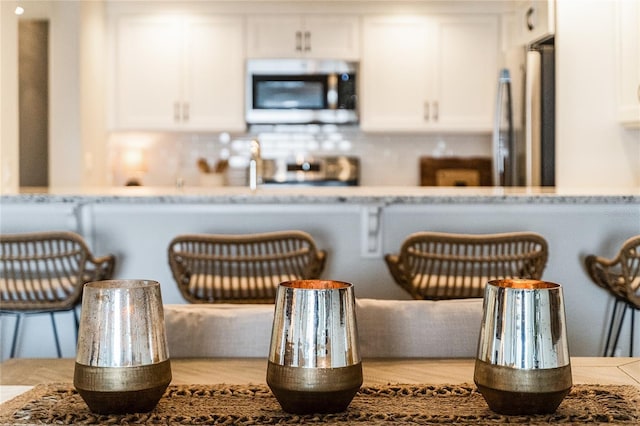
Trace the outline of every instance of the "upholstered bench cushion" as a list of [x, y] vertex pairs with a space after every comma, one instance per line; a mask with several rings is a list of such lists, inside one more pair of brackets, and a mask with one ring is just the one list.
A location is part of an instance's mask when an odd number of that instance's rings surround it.
[[274, 311], [274, 304], [181, 304], [179, 305], [164, 305], [164, 311], [166, 328], [170, 357], [267, 357], [269, 348]]
[[[475, 354], [482, 312], [482, 299], [471, 299], [436, 301], [357, 299], [356, 304], [360, 347], [363, 358], [392, 357], [473, 357]], [[185, 304], [181, 305], [165, 305], [164, 309], [170, 357], [267, 357], [269, 348], [274, 309], [274, 305], [226, 304]]]
[[357, 316], [360, 346], [363, 357], [379, 357], [392, 358], [401, 357], [446, 358], [474, 357], [476, 353], [482, 315], [482, 299], [465, 299], [434, 301], [360, 299], [357, 303]]

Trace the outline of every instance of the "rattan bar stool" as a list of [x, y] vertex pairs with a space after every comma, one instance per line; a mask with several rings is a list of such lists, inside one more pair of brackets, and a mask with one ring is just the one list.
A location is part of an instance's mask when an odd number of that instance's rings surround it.
[[520, 232], [489, 234], [460, 234], [433, 232], [417, 232], [408, 236], [402, 244], [399, 254], [385, 254], [385, 261], [394, 280], [415, 299], [428, 299], [432, 300], [470, 298], [483, 298], [486, 283], [491, 279], [521, 278], [540, 279], [548, 259], [548, 244], [541, 235], [530, 232]]
[[183, 297], [191, 303], [274, 303], [276, 290], [280, 282], [299, 279], [318, 279], [325, 267], [326, 251], [318, 249], [310, 234], [300, 231], [277, 231], [265, 233], [236, 235], [218, 234], [203, 234], [179, 235], [170, 242], [168, 252], [169, 264], [174, 278]]
[[25, 315], [49, 313], [51, 320], [58, 357], [62, 357], [54, 313], [64, 311], [73, 311], [77, 336], [78, 318], [75, 308], [81, 301], [83, 285], [88, 282], [112, 278], [116, 258], [112, 255], [95, 258], [81, 236], [73, 232], [59, 231], [44, 232], [7, 234], [0, 235], [0, 315], [13, 315], [17, 316], [13, 336], [10, 357], [14, 358], [19, 331], [20, 323]]
[[[640, 234], [625, 240], [615, 258], [609, 259], [595, 255], [590, 255], [585, 258], [585, 263], [589, 276], [595, 284], [609, 292], [615, 299], [614, 305], [610, 319], [603, 356], [613, 356], [618, 343], [627, 310], [631, 310], [629, 356], [633, 357], [634, 339], [635, 311], [640, 309]], [[614, 341], [610, 339], [615, 328]], [[621, 306], [622, 310], [618, 311]]]

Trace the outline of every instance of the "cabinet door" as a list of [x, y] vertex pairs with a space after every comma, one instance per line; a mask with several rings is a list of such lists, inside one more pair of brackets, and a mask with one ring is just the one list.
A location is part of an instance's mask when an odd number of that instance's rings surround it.
[[247, 55], [251, 58], [320, 58], [357, 60], [359, 56], [359, 23], [358, 18], [353, 16], [331, 15], [275, 15], [273, 16], [254, 16], [248, 18], [247, 41]]
[[181, 58], [182, 48], [181, 22], [175, 19], [132, 16], [118, 17], [116, 24], [114, 90], [114, 126], [121, 129], [156, 128], [161, 129], [172, 128], [180, 119], [180, 109], [183, 63]]
[[303, 53], [305, 57], [353, 60], [359, 60], [359, 22], [357, 17], [348, 16], [314, 15], [304, 17], [303, 28]]
[[360, 100], [361, 126], [364, 131], [410, 131], [428, 128], [430, 119], [429, 102], [431, 94], [432, 68], [428, 60], [429, 53], [432, 49], [431, 26], [427, 18], [419, 17], [404, 19], [398, 19], [391, 17], [364, 17], [363, 22], [363, 45], [360, 76], [361, 82]]
[[516, 4], [517, 33], [518, 44], [528, 44], [536, 42], [555, 34], [555, 0], [518, 0]]
[[640, 5], [638, 1], [626, 0], [618, 0], [617, 9], [618, 32], [617, 41], [617, 63], [618, 119], [623, 125], [635, 128], [640, 127]]
[[252, 16], [248, 18], [247, 25], [247, 54], [249, 58], [287, 58], [298, 57], [302, 54], [303, 44], [303, 32], [301, 19], [299, 15], [275, 15], [273, 16]]
[[438, 18], [436, 27], [438, 32], [434, 38], [437, 42], [433, 61], [436, 65], [434, 87], [436, 91], [432, 107], [432, 124], [443, 130], [451, 129], [459, 131], [490, 131], [492, 127], [497, 77], [499, 38], [498, 40], [498, 21], [495, 17], [447, 16]]
[[233, 16], [225, 17], [214, 17], [191, 18], [185, 22], [185, 73], [183, 89], [183, 125], [189, 129], [239, 131], [245, 129], [243, 104], [244, 82], [244, 31], [242, 18]]

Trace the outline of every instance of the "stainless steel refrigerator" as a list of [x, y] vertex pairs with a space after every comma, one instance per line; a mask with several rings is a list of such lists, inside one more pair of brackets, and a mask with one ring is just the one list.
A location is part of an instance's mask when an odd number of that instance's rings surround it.
[[497, 87], [497, 93], [493, 139], [493, 181], [495, 186], [555, 186], [555, 56], [553, 39], [549, 39], [542, 43], [509, 50], [505, 56], [506, 67], [500, 70]]

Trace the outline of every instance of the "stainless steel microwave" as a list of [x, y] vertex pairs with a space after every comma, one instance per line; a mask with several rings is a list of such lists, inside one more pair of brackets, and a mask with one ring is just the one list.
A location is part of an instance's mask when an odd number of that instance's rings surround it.
[[282, 59], [256, 59], [247, 61], [246, 100], [246, 123], [251, 124], [308, 124], [312, 123], [349, 124], [358, 122], [357, 107], [357, 63], [344, 61], [328, 60]]

